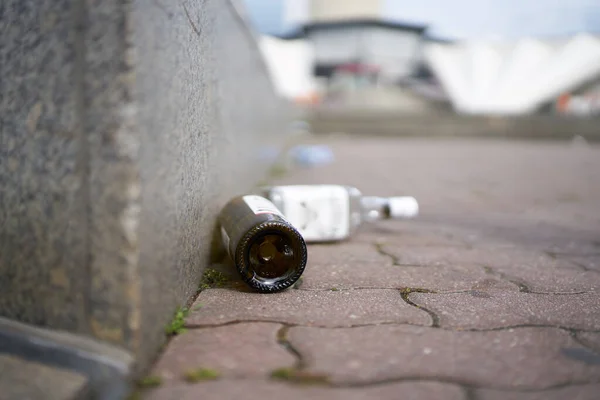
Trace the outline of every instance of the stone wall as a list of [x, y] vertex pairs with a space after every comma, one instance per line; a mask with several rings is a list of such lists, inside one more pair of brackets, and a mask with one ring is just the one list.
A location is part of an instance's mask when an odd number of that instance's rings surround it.
[[124, 347], [134, 353], [143, 366], [164, 338], [164, 328], [176, 307], [185, 303], [194, 293], [211, 251], [210, 242], [218, 210], [229, 197], [247, 190], [265, 174], [268, 163], [259, 157], [265, 145], [279, 145], [289, 110], [275, 95], [253, 36], [236, 2], [220, 0], [187, 1], [165, 0], [5, 0], [0, 7], [0, 255], [0, 315], [36, 325], [75, 332]]

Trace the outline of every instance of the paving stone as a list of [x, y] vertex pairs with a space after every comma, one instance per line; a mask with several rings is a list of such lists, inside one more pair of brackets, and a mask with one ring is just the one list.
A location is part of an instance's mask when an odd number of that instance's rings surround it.
[[398, 266], [392, 265], [391, 261], [381, 262], [357, 262], [344, 260], [327, 262], [325, 256], [318, 254], [320, 248], [310, 247], [311, 256], [303, 275], [302, 290], [327, 289], [335, 288], [339, 289], [356, 288], [422, 288], [437, 291], [444, 291], [467, 290], [483, 288], [502, 288], [514, 291], [518, 290], [518, 286], [506, 280], [490, 275], [481, 267], [472, 265], [438, 266], [429, 267], [419, 266]]
[[573, 256], [571, 255], [558, 255], [556, 257], [564, 260], [569, 261], [584, 269], [594, 271], [600, 273], [600, 254], [594, 254], [592, 255]]
[[515, 392], [494, 390], [482, 389], [475, 390], [475, 395], [478, 400], [563, 400], [567, 399], [572, 400], [597, 400], [600, 393], [600, 384], [590, 384], [586, 385], [576, 385], [540, 391], [530, 392]]
[[84, 399], [87, 392], [88, 382], [86, 377], [74, 372], [26, 360], [7, 354], [0, 354], [0, 399], [5, 400], [33, 400], [42, 399], [65, 400]]
[[[411, 222], [418, 222], [425, 228], [432, 231], [441, 230], [474, 247], [495, 248], [519, 248], [523, 250], [574, 255], [587, 255], [600, 253], [600, 248], [598, 240], [598, 230], [586, 230], [580, 226], [574, 227], [553, 224], [547, 221], [526, 219], [522, 214], [513, 215], [499, 214], [490, 211], [480, 214], [462, 215], [440, 214], [423, 214]], [[411, 224], [412, 229], [417, 228]]]
[[580, 341], [584, 345], [600, 354], [600, 332], [577, 332], [575, 336], [579, 342]]
[[434, 312], [439, 318], [440, 326], [465, 329], [488, 329], [524, 325], [558, 326], [575, 329], [592, 330], [600, 329], [600, 293], [566, 294], [559, 295], [547, 294], [535, 294], [487, 289], [489, 290], [474, 290], [466, 292], [437, 294], [427, 293], [409, 293], [409, 299], [416, 304]]
[[309, 255], [307, 265], [328, 265], [347, 264], [359, 266], [363, 264], [378, 265], [393, 265], [392, 259], [389, 256], [380, 254], [375, 243], [365, 243], [350, 241], [337, 243], [327, 244], [310, 244], [308, 247], [308, 253]]
[[411, 220], [387, 220], [370, 223], [360, 227], [360, 230], [352, 237], [352, 242], [368, 243], [373, 244], [392, 240], [405, 246], [438, 246], [464, 247], [470, 245], [468, 238], [470, 232], [449, 226], [423, 221], [421, 215], [415, 219]]
[[478, 332], [470, 331], [452, 331], [436, 328], [386, 325], [339, 329], [300, 327], [291, 328], [287, 337], [291, 344], [303, 357], [310, 372], [328, 375], [334, 383], [371, 383], [415, 377], [460, 382], [469, 385], [499, 389], [544, 389], [562, 384], [597, 382], [600, 378], [600, 365], [590, 365], [563, 355], [563, 349], [584, 349], [567, 332], [552, 328], [518, 328], [495, 331]]
[[528, 291], [540, 293], [573, 293], [593, 291], [600, 292], [600, 274], [593, 271], [582, 271], [581, 269], [563, 268], [556, 268], [549, 266], [533, 266], [520, 264], [499, 268], [495, 268], [490, 271], [492, 275], [499, 275], [513, 282], [526, 286]]
[[394, 323], [406, 323], [422, 325], [431, 325], [431, 320], [428, 314], [403, 302], [399, 290], [383, 289], [374, 289], [339, 291], [313, 291], [289, 289], [283, 292], [270, 294], [250, 293], [226, 289], [209, 289], [200, 293], [195, 304], [202, 307], [192, 312], [187, 320], [187, 325], [212, 325], [238, 321], [273, 321], [290, 324], [331, 327], [343, 327], [367, 324]]
[[313, 386], [297, 385], [275, 382], [237, 380], [209, 382], [192, 385], [182, 385], [149, 391], [144, 398], [148, 400], [238, 400], [242, 398], [248, 400], [261, 400], [282, 398], [288, 400], [369, 400], [373, 399], [384, 400], [395, 400], [399, 399], [408, 400], [428, 399], [453, 400], [465, 399], [462, 389], [456, 385], [433, 382], [401, 382], [362, 388], [333, 388]]
[[160, 376], [166, 381], [182, 381], [186, 372], [203, 368], [208, 368], [217, 371], [224, 376], [242, 377], [259, 376], [265, 376], [276, 368], [292, 366], [296, 360], [294, 356], [277, 343], [277, 333], [283, 325], [268, 323], [241, 323], [223, 326], [198, 329], [192, 329], [173, 338], [155, 366], [153, 374]]
[[575, 236], [578, 232], [581, 236], [581, 232], [573, 231], [568, 233], [570, 237], [558, 243], [547, 244], [544, 248], [545, 251], [556, 256], [568, 256], [595, 257], [600, 257], [600, 240], [598, 240], [598, 232], [585, 232], [583, 237], [579, 238]]
[[485, 266], [492, 275], [504, 276], [508, 279], [525, 284], [531, 291], [542, 292], [572, 292], [600, 290], [600, 274], [590, 271], [583, 271], [568, 261], [554, 258], [544, 253], [516, 248], [500, 248], [488, 247], [466, 248], [444, 247], [407, 247], [384, 245], [383, 250], [395, 257], [399, 264], [426, 266], [474, 265]]
[[536, 267], [572, 267], [570, 263], [555, 259], [542, 252], [515, 247], [500, 247], [488, 246], [466, 247], [454, 247], [442, 246], [432, 248], [428, 246], [406, 246], [388, 240], [382, 247], [385, 252], [395, 257], [400, 264], [425, 266], [432, 265], [472, 264], [499, 268], [519, 264]]

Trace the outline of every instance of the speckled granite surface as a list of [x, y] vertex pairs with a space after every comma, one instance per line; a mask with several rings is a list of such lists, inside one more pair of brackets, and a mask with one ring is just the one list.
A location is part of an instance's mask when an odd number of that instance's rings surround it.
[[163, 328], [177, 305], [183, 303], [194, 292], [210, 252], [210, 242], [216, 215], [225, 199], [249, 189], [264, 173], [268, 165], [258, 159], [259, 149], [283, 132], [289, 111], [274, 94], [264, 65], [245, 22], [230, 1], [207, 0], [203, 1], [31, 0], [6, 0], [0, 6], [0, 44], [0, 224], [0, 315], [30, 323], [71, 331], [121, 345], [135, 352], [143, 365], [165, 337]]

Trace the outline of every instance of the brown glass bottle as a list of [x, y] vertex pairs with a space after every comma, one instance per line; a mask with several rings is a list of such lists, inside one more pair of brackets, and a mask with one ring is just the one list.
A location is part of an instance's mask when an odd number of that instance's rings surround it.
[[221, 212], [219, 220], [223, 244], [241, 276], [242, 280], [251, 287], [261, 292], [275, 292], [283, 290], [294, 284], [300, 277], [304, 271], [307, 260], [307, 251], [305, 241], [299, 232], [290, 224], [276, 207], [268, 200], [263, 197], [252, 195], [236, 197], [227, 203]]

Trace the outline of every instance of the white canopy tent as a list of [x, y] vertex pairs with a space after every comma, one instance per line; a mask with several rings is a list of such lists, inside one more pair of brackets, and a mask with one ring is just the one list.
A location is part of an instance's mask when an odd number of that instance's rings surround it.
[[424, 51], [426, 61], [447, 92], [457, 112], [473, 114], [525, 114], [533, 112], [540, 106], [554, 99], [563, 93], [573, 90], [591, 80], [600, 77], [600, 38], [589, 34], [581, 34], [565, 40], [557, 41], [537, 39], [525, 39], [510, 43], [478, 41], [450, 44], [428, 44]]

